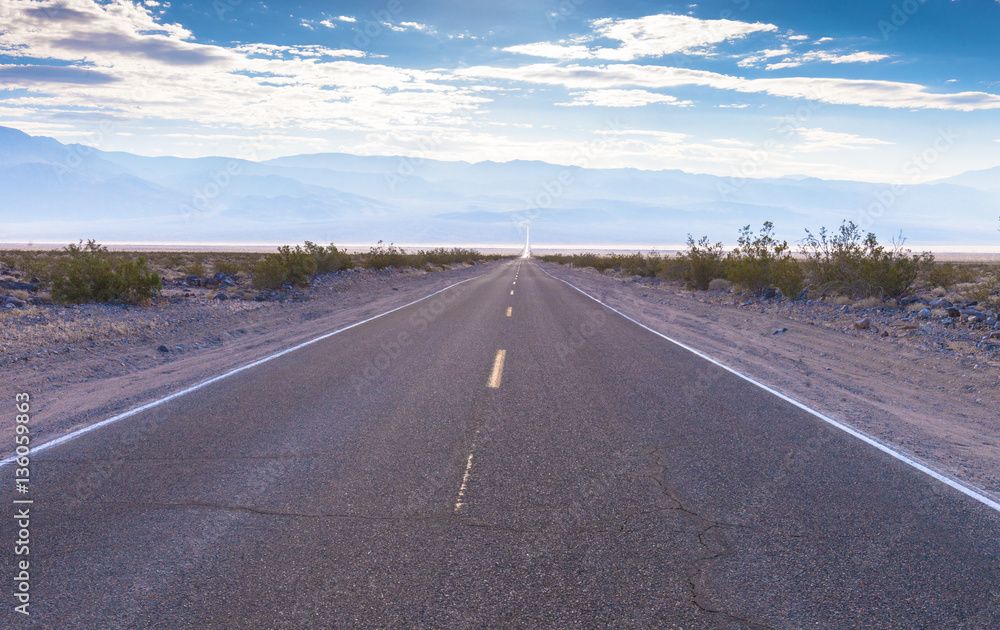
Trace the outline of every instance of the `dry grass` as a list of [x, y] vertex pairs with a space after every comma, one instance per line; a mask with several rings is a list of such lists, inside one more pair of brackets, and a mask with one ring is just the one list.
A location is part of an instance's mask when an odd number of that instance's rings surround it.
[[[22, 322], [18, 322], [16, 327], [7, 325], [0, 333], [0, 339], [6, 344], [10, 344], [27, 349], [78, 344], [91, 341], [100, 342], [149, 335], [165, 328], [164, 323], [156, 319], [147, 319], [125, 322], [104, 321], [90, 317], [77, 317], [70, 319], [62, 319]], [[23, 318], [28, 319], [44, 315], [48, 312], [38, 307], [28, 307], [14, 312], [10, 309], [0, 314], [0, 318], [13, 323], [14, 318]]]
[[885, 301], [883, 299], [875, 297], [868, 297], [854, 303], [853, 306], [855, 308], [875, 308], [880, 307], [885, 305]]

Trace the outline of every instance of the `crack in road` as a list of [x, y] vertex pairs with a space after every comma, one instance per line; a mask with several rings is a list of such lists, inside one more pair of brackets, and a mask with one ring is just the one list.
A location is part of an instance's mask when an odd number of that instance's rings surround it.
[[[742, 528], [746, 526], [726, 522], [711, 518], [685, 505], [676, 492], [666, 480], [667, 463], [665, 454], [660, 447], [649, 452], [658, 470], [649, 475], [659, 486], [664, 496], [677, 505], [675, 509], [689, 516], [705, 526], [697, 534], [698, 544], [706, 550], [706, 555], [695, 558], [692, 563], [693, 572], [686, 576], [690, 592], [690, 602], [703, 613], [723, 616], [733, 621], [745, 624], [750, 628], [765, 630], [776, 630], [763, 623], [742, 617], [724, 610], [713, 608], [702, 600], [707, 594], [708, 589], [701, 583], [707, 565], [719, 559], [736, 554], [736, 552], [728, 543], [722, 534], [726, 528]], [[712, 532], [720, 532], [720, 536], [714, 536]]]

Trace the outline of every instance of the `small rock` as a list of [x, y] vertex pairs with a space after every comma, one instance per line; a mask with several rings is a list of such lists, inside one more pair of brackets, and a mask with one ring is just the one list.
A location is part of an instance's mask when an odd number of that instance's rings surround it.
[[787, 332], [788, 329], [786, 328], [782, 328], [777, 330], [776, 330], [771, 334], [776, 335], [786, 332]]
[[5, 301], [5, 304], [20, 308], [25, 306], [26, 304], [25, 302], [13, 296], [8, 296]]
[[162, 353], [166, 353], [170, 352], [168, 347], [164, 345], [160, 345], [157, 349], [157, 350]]
[[845, 313], [849, 312], [850, 308], [850, 306], [848, 305], [843, 305], [840, 310], [841, 312]]
[[924, 308], [918, 312], [917, 317], [920, 319], [930, 319], [931, 315], [931, 313], [930, 309], [926, 308]]
[[962, 313], [959, 309], [953, 306], [946, 307], [948, 316], [952, 318], [956, 318], [961, 317]]
[[184, 345], [176, 345], [175, 344], [174, 349], [178, 351], [183, 352], [185, 349]]
[[217, 293], [219, 294], [215, 295], [213, 299], [220, 300], [225, 300], [229, 299], [227, 294], [223, 293]]
[[209, 289], [218, 289], [220, 285], [219, 279], [213, 278], [208, 278], [201, 281], [201, 285]]
[[952, 307], [953, 305], [951, 302], [943, 298], [938, 298], [933, 300], [929, 303], [929, 307], [933, 309], [943, 309]]
[[855, 321], [853, 325], [855, 329], [864, 330], [871, 328], [871, 322], [869, 318], [866, 317], [859, 320]]
[[996, 331], [991, 333], [985, 338], [990, 339], [1000, 339], [1000, 331]]

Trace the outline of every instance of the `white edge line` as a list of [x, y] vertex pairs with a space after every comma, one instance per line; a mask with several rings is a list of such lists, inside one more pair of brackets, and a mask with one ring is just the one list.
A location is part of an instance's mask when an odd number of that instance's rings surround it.
[[[421, 302], [463, 283], [482, 277], [481, 275], [455, 283], [407, 304], [325, 334], [206, 380], [162, 398], [155, 400], [93, 424], [81, 428], [31, 448], [29, 457], [73, 440], [81, 436], [186, 395], [241, 372], [361, 325]], [[16, 461], [20, 457], [15, 454], [0, 460], [0, 469]]]
[[536, 264], [535, 267], [550, 277], [564, 283], [599, 304], [652, 333], [710, 362], [744, 380], [817, 417], [827, 423], [835, 427], [943, 483], [994, 510], [1000, 513], [1000, 504], [975, 490], [919, 462], [865, 434], [818, 411], [750, 377], [683, 343], [669, 337], [639, 322], [587, 293], [569, 282], [553, 276]]

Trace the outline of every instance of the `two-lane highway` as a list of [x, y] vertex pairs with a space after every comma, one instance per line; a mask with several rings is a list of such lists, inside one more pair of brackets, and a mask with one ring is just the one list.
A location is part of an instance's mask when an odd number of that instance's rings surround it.
[[[630, 322], [547, 274], [530, 259], [518, 259], [406, 308], [365, 323], [39, 453], [32, 461], [32, 615], [14, 614], [12, 594], [4, 623], [14, 628], [539, 628], [544, 627], [701, 628], [1000, 628], [1000, 514], [787, 402]], [[2, 520], [0, 535], [9, 550], [17, 532], [12, 518]], [[8, 551], [0, 568], [9, 586], [17, 558]], [[13, 488], [12, 466], [0, 470], [4, 487]]]

